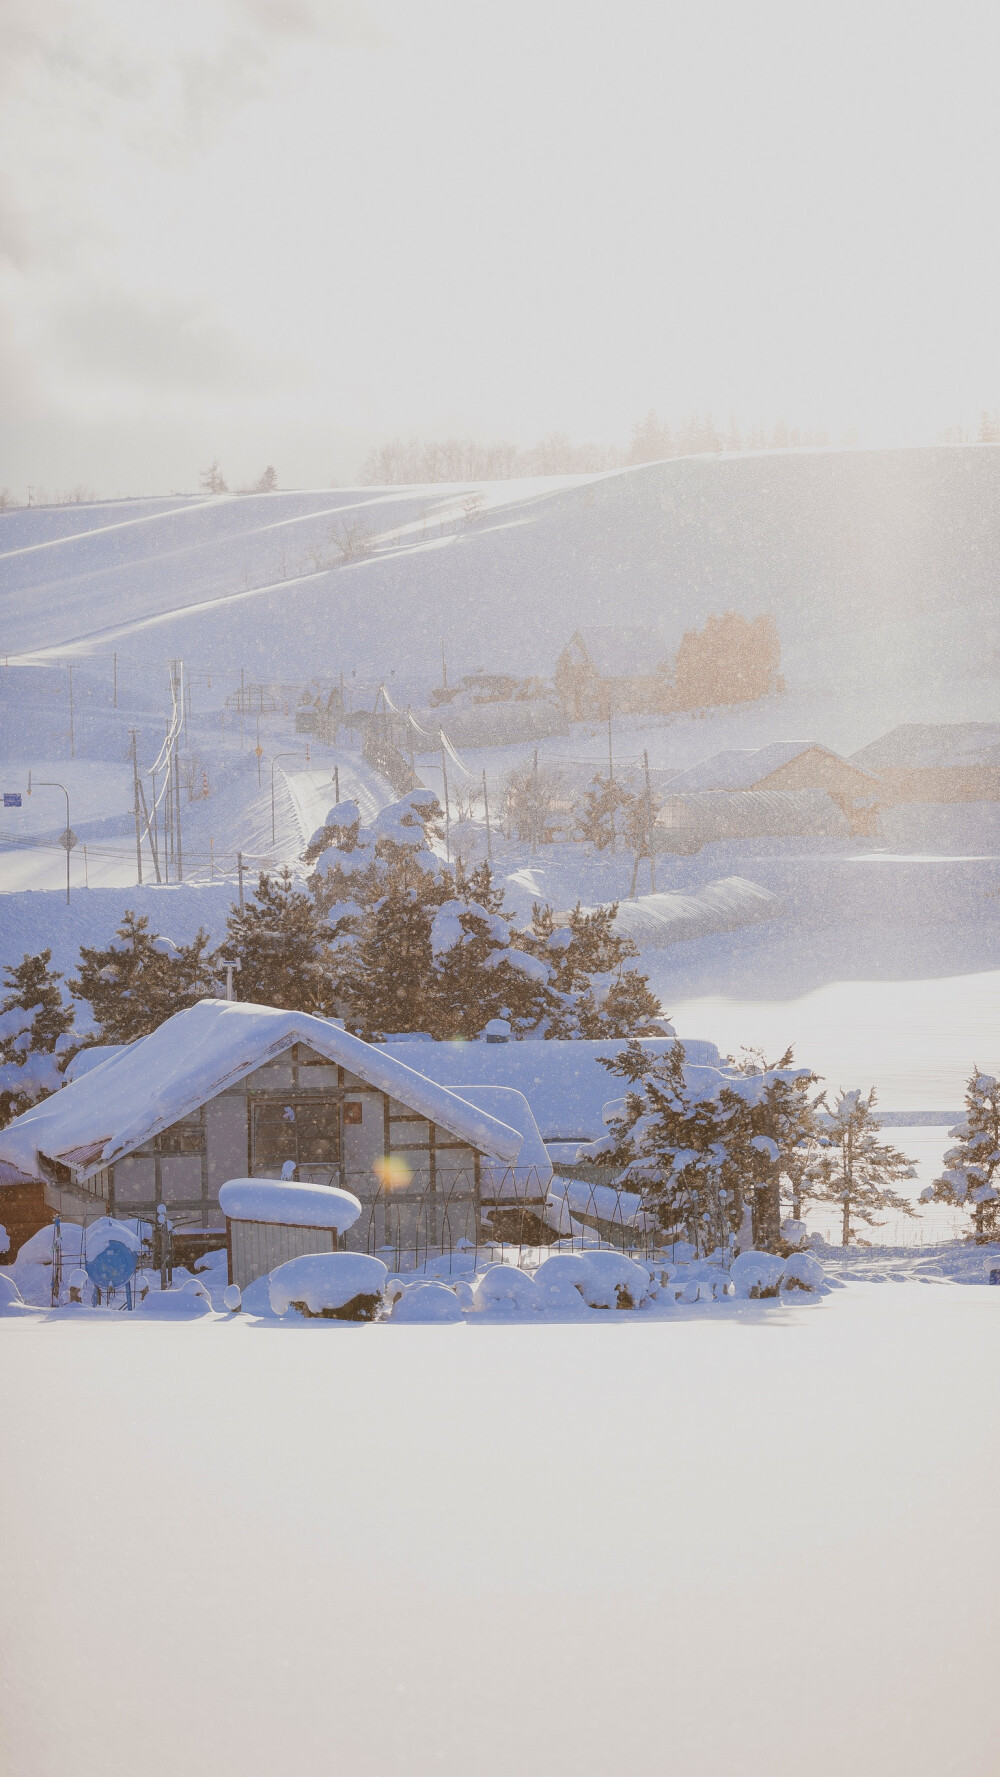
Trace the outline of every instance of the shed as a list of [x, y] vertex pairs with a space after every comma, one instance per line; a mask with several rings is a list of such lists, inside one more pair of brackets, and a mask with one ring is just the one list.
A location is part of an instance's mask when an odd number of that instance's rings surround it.
[[227, 1181], [220, 1189], [219, 1203], [226, 1220], [226, 1244], [229, 1282], [243, 1288], [285, 1261], [309, 1253], [337, 1251], [339, 1238], [354, 1226], [363, 1212], [359, 1198], [339, 1188], [256, 1178], [240, 1178]]
[[653, 847], [662, 852], [693, 853], [706, 844], [719, 840], [767, 837], [848, 837], [851, 831], [849, 819], [827, 791], [820, 789], [788, 790], [695, 791], [683, 794], [671, 791], [657, 815], [653, 831]]
[[661, 634], [655, 629], [621, 625], [588, 626], [577, 630], [560, 654], [554, 673], [554, 687], [569, 720], [584, 720], [622, 713], [665, 712], [671, 708], [670, 672], [672, 663], [669, 650]]
[[1000, 801], [1000, 723], [965, 722], [945, 724], [903, 724], [851, 755], [854, 766], [878, 773], [886, 788], [890, 802], [957, 802]]
[[874, 832], [878, 803], [885, 800], [885, 790], [878, 776], [818, 744], [792, 741], [774, 743], [759, 749], [723, 751], [676, 775], [669, 786], [672, 794], [731, 791], [785, 791], [820, 790], [828, 793], [847, 817], [852, 834], [869, 835]]
[[0, 1254], [0, 1264], [13, 1262], [20, 1247], [36, 1233], [53, 1220], [53, 1212], [46, 1203], [43, 1182], [36, 1177], [32, 1177], [10, 1162], [0, 1159], [0, 1225], [6, 1229], [9, 1243], [7, 1252]]

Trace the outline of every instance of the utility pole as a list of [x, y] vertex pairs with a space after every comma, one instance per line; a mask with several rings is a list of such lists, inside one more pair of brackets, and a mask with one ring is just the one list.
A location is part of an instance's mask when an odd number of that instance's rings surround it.
[[137, 762], [137, 736], [136, 731], [133, 727], [130, 732], [132, 762], [133, 766], [134, 814], [137, 857], [137, 886], [143, 886], [143, 874], [141, 842], [140, 794], [139, 776]]
[[[144, 790], [140, 779], [138, 785], [146, 831], [148, 835], [157, 883], [161, 882], [158, 850], [157, 831], [155, 815], [155, 776], [151, 770], [150, 774], [153, 779], [152, 789], [153, 803], [153, 813], [151, 817], [146, 805]], [[140, 883], [142, 881], [140, 868]]]
[[[66, 800], [66, 829], [60, 842], [64, 847], [66, 854], [66, 902], [70, 905], [70, 853], [76, 841], [71, 829], [70, 820], [70, 805], [68, 792], [62, 783], [37, 780], [34, 787], [51, 787], [62, 791]], [[29, 770], [28, 783], [28, 795], [32, 795], [32, 776]]]
[[486, 773], [484, 769], [482, 776], [486, 829], [487, 851], [487, 860], [492, 863], [492, 848]]
[[238, 851], [238, 862], [239, 906], [242, 912], [244, 908], [244, 867], [242, 851]]
[[176, 868], [177, 880], [180, 884], [183, 880], [182, 853], [181, 814], [181, 785], [179, 771], [179, 754], [175, 746], [174, 753], [174, 769], [176, 789], [175, 810], [176, 838]]
[[653, 843], [653, 821], [651, 788], [648, 755], [648, 750], [643, 751], [647, 812], [647, 843], [650, 861], [651, 892], [656, 893], [655, 857]]
[[443, 781], [445, 812], [446, 838], [446, 857], [450, 863], [450, 811], [443, 728], [440, 732], [441, 742], [441, 754]]
[[536, 746], [533, 756], [531, 818], [532, 845], [535, 850], [539, 844], [538, 829], [538, 751]]
[[612, 732], [612, 716], [609, 703], [608, 723], [609, 790], [611, 825], [611, 848], [613, 855], [616, 851], [616, 828], [614, 791]]
[[339, 781], [339, 767], [335, 764], [334, 772], [335, 803], [339, 804], [340, 800]]

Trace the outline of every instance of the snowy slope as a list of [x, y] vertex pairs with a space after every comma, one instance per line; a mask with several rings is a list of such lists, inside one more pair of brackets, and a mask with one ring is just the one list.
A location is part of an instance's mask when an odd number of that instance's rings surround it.
[[[384, 676], [416, 699], [438, 678], [442, 636], [454, 675], [481, 666], [548, 672], [576, 625], [607, 620], [657, 625], [670, 646], [712, 610], [775, 611], [791, 695], [803, 688], [852, 712], [833, 734], [819, 711], [810, 728], [824, 744], [859, 746], [918, 707], [926, 720], [988, 717], [1000, 665], [994, 596], [1000, 452], [987, 446], [876, 452], [813, 452], [676, 460], [597, 477], [489, 485], [485, 514], [469, 522], [459, 489], [354, 490], [203, 499], [109, 523], [107, 507], [92, 530], [75, 507], [77, 534], [64, 536], [67, 513], [33, 514], [35, 545], [25, 546], [25, 514], [0, 516], [0, 618], [9, 654], [121, 651], [149, 661], [177, 655], [230, 674], [241, 666], [263, 677], [293, 678], [342, 670], [366, 692]], [[376, 546], [371, 558], [315, 571], [315, 550], [333, 561], [332, 525], [368, 525]], [[788, 737], [779, 717], [756, 743]]]

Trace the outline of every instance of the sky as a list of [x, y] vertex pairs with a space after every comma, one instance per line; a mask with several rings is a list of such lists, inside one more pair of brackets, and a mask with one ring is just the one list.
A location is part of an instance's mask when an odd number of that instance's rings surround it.
[[350, 482], [370, 446], [393, 436], [506, 438], [527, 446], [554, 429], [581, 441], [627, 444], [633, 423], [652, 407], [674, 424], [692, 411], [770, 428], [776, 420], [870, 442], [925, 442], [1000, 405], [1000, 250], [994, 225], [1000, 134], [994, 90], [1000, 15], [982, 3], [615, 0], [142, 0], [0, 0], [0, 483], [22, 499], [83, 487], [104, 494], [192, 489], [213, 456], [235, 486], [274, 463], [283, 486]]

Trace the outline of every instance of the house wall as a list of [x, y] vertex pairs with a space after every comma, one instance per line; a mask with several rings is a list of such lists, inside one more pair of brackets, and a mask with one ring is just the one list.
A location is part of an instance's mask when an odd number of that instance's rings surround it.
[[763, 778], [753, 787], [757, 789], [792, 790], [816, 788], [826, 790], [847, 815], [853, 834], [874, 834], [878, 803], [885, 800], [884, 791], [877, 780], [818, 748], [810, 748]]
[[[243, 1176], [280, 1176], [282, 1157], [295, 1159], [301, 1181], [343, 1186], [361, 1199], [365, 1211], [346, 1241], [351, 1250], [372, 1250], [379, 1247], [475, 1238], [478, 1207], [476, 1156], [464, 1143], [340, 1067], [300, 1045], [241, 1079], [96, 1178], [74, 1186], [79, 1210], [93, 1216], [96, 1194], [102, 1189], [111, 1213], [152, 1220], [157, 1204], [163, 1201], [176, 1227], [224, 1229], [217, 1195], [226, 1179]], [[383, 1164], [390, 1155], [397, 1163], [394, 1169]]]
[[885, 768], [880, 774], [890, 792], [892, 802], [938, 802], [951, 803], [989, 801], [1000, 801], [1000, 766], [972, 766], [968, 767], [913, 769]]

